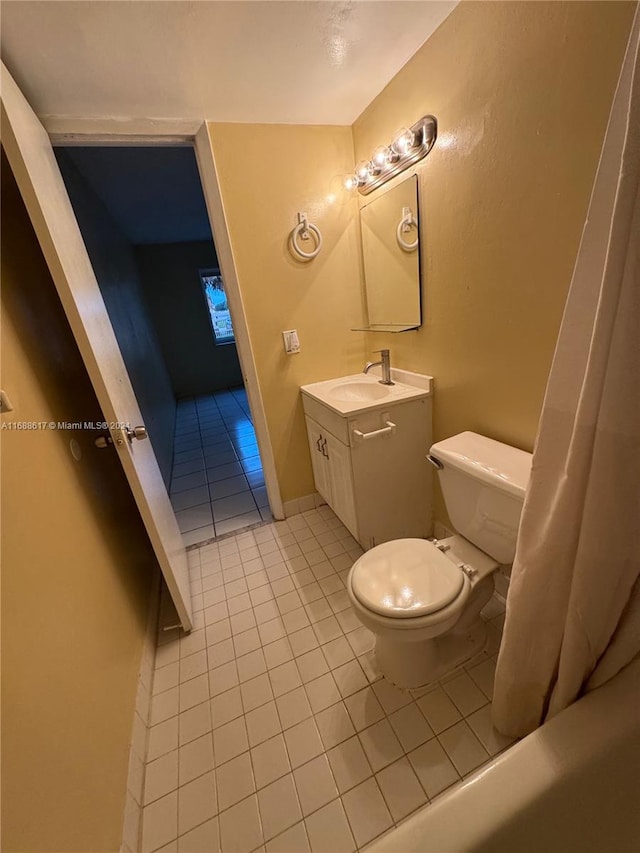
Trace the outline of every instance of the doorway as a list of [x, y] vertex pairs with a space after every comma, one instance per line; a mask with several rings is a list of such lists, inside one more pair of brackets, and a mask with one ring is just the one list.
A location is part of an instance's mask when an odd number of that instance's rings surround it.
[[[227, 307], [227, 334], [216, 335], [208, 304], [205, 286], [207, 278], [225, 289], [192, 146], [88, 146], [56, 147], [56, 155], [151, 441], [186, 546], [192, 545], [271, 519], [259, 448], [233, 332], [233, 319]], [[220, 315], [219, 331], [226, 326]]]

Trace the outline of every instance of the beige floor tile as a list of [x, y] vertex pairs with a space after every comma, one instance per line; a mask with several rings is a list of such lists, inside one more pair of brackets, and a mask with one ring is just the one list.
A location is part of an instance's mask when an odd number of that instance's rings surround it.
[[435, 733], [438, 734], [453, 725], [461, 719], [461, 714], [440, 686], [434, 690], [426, 694], [417, 700], [417, 704]]
[[466, 721], [489, 754], [494, 756], [514, 743], [515, 739], [503, 735], [494, 728], [491, 718], [491, 706], [487, 705], [469, 716]]
[[214, 769], [213, 741], [211, 733], [207, 733], [201, 737], [191, 741], [179, 749], [179, 784], [182, 785]]
[[237, 659], [238, 676], [241, 683], [248, 681], [266, 672], [267, 668], [265, 658], [262, 649], [258, 649], [238, 658]]
[[178, 746], [178, 717], [173, 717], [149, 729], [149, 731], [146, 760], [151, 761], [177, 748]]
[[398, 822], [417, 809], [427, 803], [427, 797], [410, 764], [405, 756], [376, 774], [376, 779], [394, 821]]
[[220, 825], [221, 849], [226, 852], [239, 853], [250, 853], [258, 847], [264, 840], [261, 825], [256, 794], [251, 796], [220, 814]]
[[243, 705], [246, 713], [273, 699], [274, 697], [268, 675], [265, 673], [245, 682], [240, 685]]
[[[442, 684], [416, 694], [397, 689], [381, 677], [373, 649], [374, 638], [352, 612], [345, 586], [349, 568], [361, 549], [326, 505], [303, 514], [222, 540], [189, 553], [193, 593], [204, 609], [196, 613], [196, 629], [189, 635], [162, 636], [158, 652], [148, 749], [147, 795], [156, 798], [144, 809], [143, 853], [347, 853], [364, 846], [511, 743], [492, 728], [488, 700], [492, 692], [495, 662], [479, 656]], [[497, 649], [503, 616], [492, 610], [491, 640]]]
[[176, 791], [146, 806], [143, 811], [142, 830], [142, 853], [151, 853], [176, 838], [178, 834], [178, 796]]
[[315, 715], [315, 720], [325, 747], [327, 750], [348, 739], [356, 733], [345, 706], [342, 702], [338, 702]]
[[145, 770], [144, 795], [144, 804], [146, 805], [166, 795], [178, 787], [178, 750], [175, 750], [147, 764]]
[[258, 626], [258, 630], [261, 641], [263, 645], [266, 645], [287, 636], [286, 635], [286, 630], [283, 621], [279, 618], [277, 618]]
[[268, 675], [273, 693], [275, 697], [281, 696], [301, 686], [302, 682], [295, 661], [289, 661], [268, 671]]
[[313, 713], [318, 713], [341, 700], [340, 694], [331, 673], [326, 673], [318, 678], [306, 683], [305, 687]]
[[303, 814], [307, 816], [329, 802], [339, 795], [326, 755], [321, 755], [294, 770], [293, 774]]
[[249, 743], [253, 747], [277, 734], [281, 731], [281, 725], [275, 702], [271, 701], [247, 713], [245, 717], [246, 721]]
[[[340, 638], [344, 639], [343, 631], [336, 616], [332, 615], [327, 602], [328, 614], [318, 620], [313, 620], [313, 630], [320, 644], [326, 644]], [[320, 605], [315, 610], [320, 612]]]
[[179, 726], [179, 742], [181, 746], [211, 731], [212, 727], [210, 707], [210, 703], [206, 701], [181, 713], [178, 718]]
[[313, 719], [308, 719], [285, 731], [284, 736], [292, 768], [296, 768], [325, 751], [315, 723]]
[[223, 665], [215, 668], [209, 671], [209, 680], [210, 694], [212, 697], [229, 690], [238, 685], [239, 681], [236, 662], [233, 660]]
[[433, 732], [415, 703], [411, 702], [410, 704], [393, 713], [389, 717], [389, 721], [405, 752], [411, 751], [434, 736]]
[[179, 683], [179, 676], [180, 666], [179, 662], [175, 662], [154, 670], [152, 694], [155, 695], [177, 686]]
[[207, 672], [208, 668], [207, 659], [207, 651], [201, 650], [193, 654], [180, 659], [180, 683], [184, 682], [201, 675]]
[[210, 703], [212, 724], [213, 728], [217, 728], [237, 718], [243, 714], [243, 709], [241, 695], [239, 687], [235, 687], [230, 690], [213, 697]]
[[375, 773], [398, 758], [403, 754], [403, 750], [388, 721], [384, 719], [359, 733], [361, 744]]
[[372, 688], [385, 713], [388, 715], [401, 708], [406, 706], [412, 701], [412, 697], [407, 691], [403, 691], [393, 685], [384, 678], [382, 678], [373, 684]]
[[343, 795], [342, 801], [355, 839], [359, 847], [363, 846], [393, 825], [393, 820], [375, 780], [371, 778]]
[[218, 643], [213, 644], [207, 647], [208, 668], [213, 669], [233, 661], [236, 655], [234, 648], [234, 644], [231, 637]]
[[464, 718], [488, 703], [485, 695], [466, 672], [464, 672], [454, 678], [443, 683], [442, 687], [445, 692], [454, 703]]
[[470, 676], [490, 701], [493, 696], [493, 689], [495, 674], [495, 662], [491, 659], [487, 659], [476, 665], [468, 670]]
[[447, 788], [458, 781], [460, 777], [438, 740], [434, 738], [410, 753], [408, 757], [428, 797], [432, 799]]
[[257, 628], [250, 628], [248, 631], [235, 635], [232, 640], [235, 651], [235, 656], [240, 657], [256, 650], [260, 648], [261, 642]]
[[337, 799], [305, 819], [306, 829], [312, 853], [354, 853], [356, 845], [348, 822], [341, 801]]
[[255, 791], [255, 785], [250, 754], [247, 752], [218, 767], [215, 772], [219, 810], [223, 811], [244, 799]]
[[308, 700], [305, 688], [301, 686], [276, 699], [276, 703], [280, 719], [283, 729], [287, 729], [306, 719], [312, 715], [312, 710]]
[[358, 738], [354, 737], [328, 751], [327, 755], [338, 789], [341, 794], [357, 785], [372, 775], [372, 770]]
[[289, 635], [289, 640], [294, 656], [298, 657], [314, 649], [318, 648], [319, 644], [315, 633], [312, 627], [309, 626]]
[[346, 697], [351, 695], [368, 686], [368, 682], [360, 665], [357, 660], [352, 660], [347, 663], [332, 669], [332, 674], [342, 697]]
[[315, 679], [328, 672], [329, 668], [320, 647], [301, 655], [295, 660], [303, 683], [307, 683]]
[[178, 793], [178, 827], [179, 835], [187, 832], [207, 820], [215, 816], [217, 809], [217, 803], [214, 773], [210, 772], [179, 788]]
[[178, 853], [217, 853], [221, 853], [220, 848], [220, 842], [219, 823], [217, 818], [212, 818], [194, 829], [180, 836], [178, 840]]
[[350, 716], [357, 732], [375, 723], [385, 717], [384, 712], [370, 686], [363, 690], [351, 695], [344, 700]]
[[150, 724], [155, 725], [172, 717], [179, 713], [179, 695], [178, 686], [160, 694], [153, 696], [151, 701]]
[[459, 774], [463, 776], [475, 769], [488, 760], [489, 755], [466, 722], [462, 721], [446, 730], [439, 735], [439, 740]]
[[246, 727], [245, 717], [238, 717], [238, 718], [220, 727], [215, 729], [213, 734], [215, 763], [218, 766], [244, 752], [249, 749], [249, 745]]
[[354, 659], [353, 650], [345, 638], [342, 636], [329, 641], [322, 646], [322, 649], [329, 666], [332, 670]]
[[267, 842], [301, 820], [302, 815], [292, 775], [289, 774], [258, 791], [258, 801], [264, 837]]
[[251, 749], [251, 755], [256, 785], [258, 789], [263, 787], [290, 772], [291, 768], [283, 735], [280, 734]]
[[293, 659], [293, 651], [290, 642], [286, 637], [264, 646], [263, 651], [266, 663], [268, 669], [273, 669]]
[[299, 822], [267, 843], [266, 848], [267, 853], [311, 853], [304, 822]]

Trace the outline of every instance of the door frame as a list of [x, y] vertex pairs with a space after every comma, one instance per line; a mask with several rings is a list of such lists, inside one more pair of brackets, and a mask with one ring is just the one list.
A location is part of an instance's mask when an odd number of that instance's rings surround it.
[[273, 450], [251, 342], [244, 302], [240, 288], [218, 176], [210, 129], [206, 120], [178, 120], [45, 117], [41, 120], [53, 146], [167, 146], [186, 145], [194, 149], [219, 264], [231, 312], [237, 351], [261, 457], [269, 505], [274, 519], [284, 519], [285, 515], [277, 475]]

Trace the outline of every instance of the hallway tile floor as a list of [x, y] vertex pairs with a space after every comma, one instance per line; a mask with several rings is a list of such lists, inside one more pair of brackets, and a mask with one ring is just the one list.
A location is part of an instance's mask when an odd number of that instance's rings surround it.
[[[362, 550], [327, 506], [310, 511], [188, 551], [195, 619], [194, 630], [188, 635], [176, 629], [159, 631], [146, 768], [142, 853], [251, 853], [344, 853], [359, 850], [510, 745], [491, 726], [490, 711], [494, 669], [503, 621], [503, 606], [495, 597], [484, 610], [490, 638], [486, 650], [438, 684], [416, 691], [399, 691], [379, 675], [373, 652], [373, 636], [353, 615], [345, 587], [347, 572]], [[170, 600], [163, 600], [160, 625], [176, 621]]]
[[170, 498], [186, 546], [205, 541], [271, 518], [257, 443], [244, 388], [238, 388], [209, 395], [178, 401]]

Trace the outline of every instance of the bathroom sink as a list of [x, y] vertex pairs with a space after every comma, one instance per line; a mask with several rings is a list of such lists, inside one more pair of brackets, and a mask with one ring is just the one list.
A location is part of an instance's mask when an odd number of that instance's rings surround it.
[[[403, 371], [392, 371], [393, 385], [384, 385], [379, 382], [379, 375], [357, 374], [319, 382], [300, 387], [304, 398], [309, 398], [327, 407], [340, 416], [346, 417], [372, 410], [381, 409], [398, 402], [430, 396], [432, 392], [431, 387], [431, 377], [423, 377]], [[400, 376], [409, 380], [422, 380], [419, 386], [400, 381]]]
[[392, 396], [391, 393], [393, 386], [383, 385], [377, 382], [373, 385], [371, 382], [357, 381], [352, 381], [336, 385], [328, 390], [328, 396], [340, 402], [360, 402], [379, 401]]

